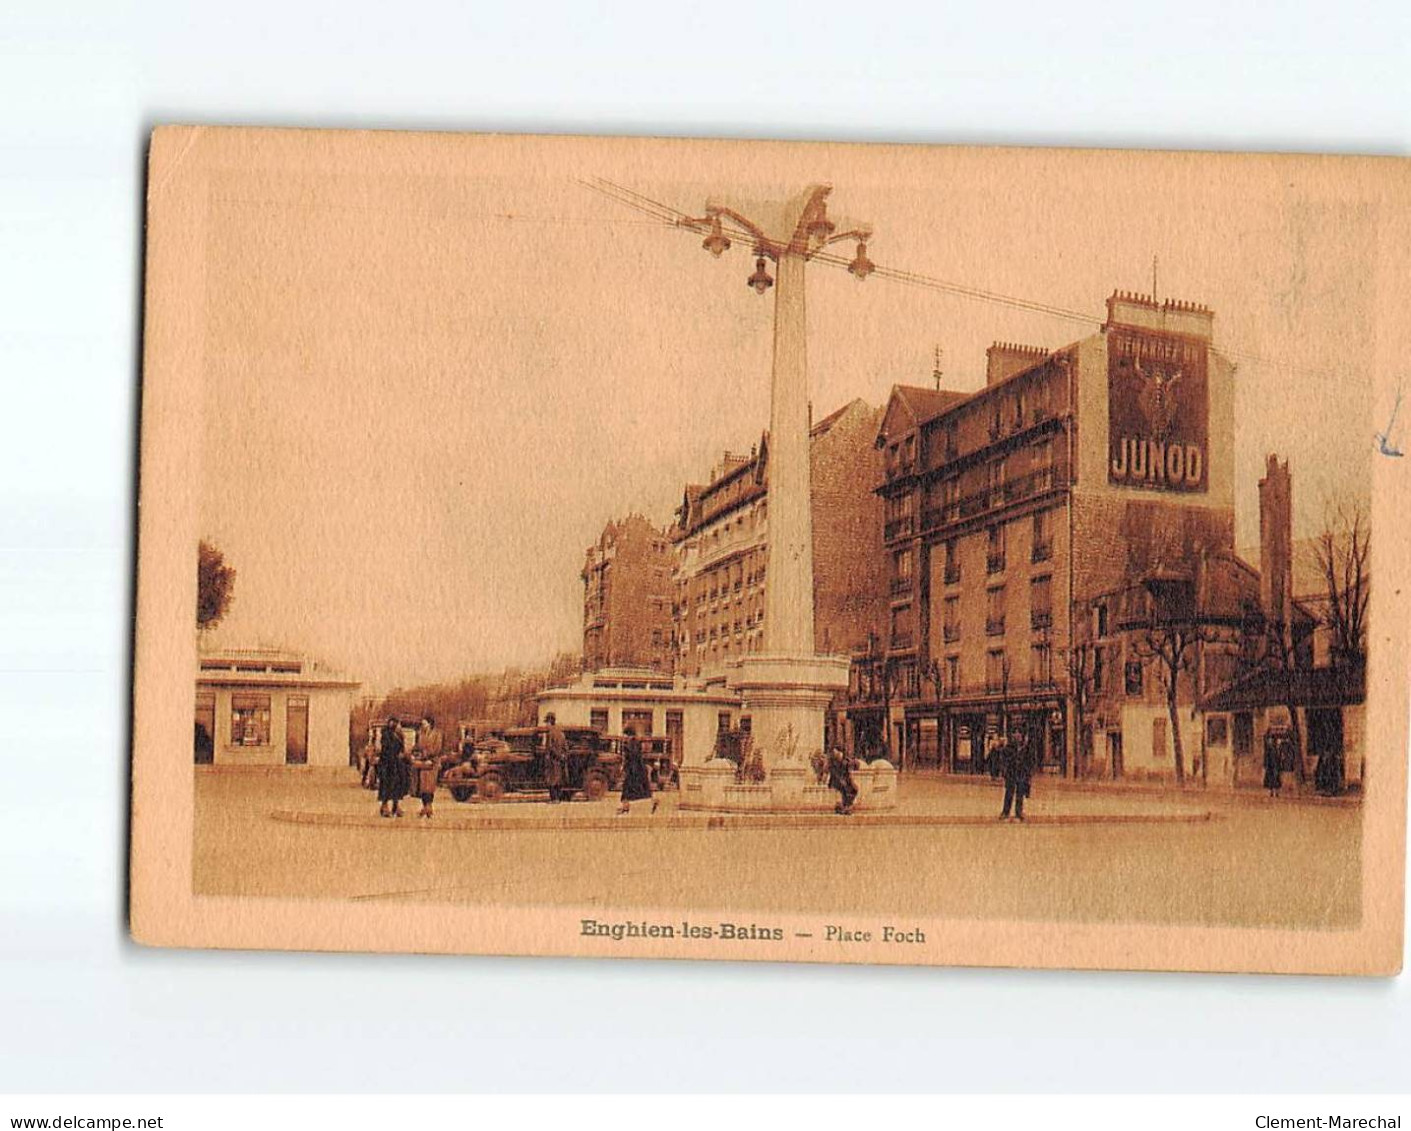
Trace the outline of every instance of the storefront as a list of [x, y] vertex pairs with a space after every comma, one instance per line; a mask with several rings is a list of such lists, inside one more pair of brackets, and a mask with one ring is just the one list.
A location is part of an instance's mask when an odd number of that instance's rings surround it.
[[947, 708], [940, 721], [939, 768], [955, 774], [985, 774], [989, 772], [987, 750], [1006, 733], [1010, 739], [1022, 741], [1034, 764], [1041, 772], [1062, 776], [1067, 775], [1066, 704], [1056, 697], [1050, 700], [1017, 702], [1003, 709], [994, 703], [977, 703]]
[[348, 766], [351, 702], [359, 683], [323, 670], [302, 656], [287, 652], [251, 649], [202, 654], [196, 684], [194, 727], [194, 759], [197, 764], [258, 766]]

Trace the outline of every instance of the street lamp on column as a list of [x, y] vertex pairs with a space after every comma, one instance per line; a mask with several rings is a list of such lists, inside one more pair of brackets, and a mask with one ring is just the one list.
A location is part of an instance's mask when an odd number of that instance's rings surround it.
[[[808, 262], [838, 242], [855, 242], [855, 254], [846, 269], [861, 282], [876, 269], [866, 252], [872, 232], [869, 226], [853, 224], [840, 231], [826, 209], [831, 186], [815, 185], [789, 201], [742, 204], [708, 201], [703, 215], [681, 219], [679, 225], [704, 233], [702, 247], [717, 259], [732, 246], [732, 236], [748, 244], [754, 252], [754, 269], [745, 282], [760, 296], [774, 290], [774, 349], [771, 395], [769, 475], [770, 511], [763, 648], [772, 654], [795, 656], [815, 655], [813, 612], [813, 556], [809, 470], [809, 403], [806, 353], [804, 268]], [[829, 257], [828, 262], [841, 265], [841, 258]]]

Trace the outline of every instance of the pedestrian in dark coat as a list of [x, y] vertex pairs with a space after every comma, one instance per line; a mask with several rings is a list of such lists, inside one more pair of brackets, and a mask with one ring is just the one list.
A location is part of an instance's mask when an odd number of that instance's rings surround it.
[[1008, 819], [1012, 808], [1015, 819], [1023, 821], [1024, 800], [1030, 793], [1033, 767], [1030, 756], [1022, 734], [1002, 741], [998, 749], [999, 764], [1005, 784], [1004, 800], [1000, 820]]
[[1271, 798], [1278, 796], [1282, 785], [1282, 760], [1278, 742], [1270, 742], [1266, 739], [1264, 749], [1264, 767], [1263, 784]]
[[1320, 795], [1333, 796], [1340, 794], [1343, 789], [1343, 759], [1341, 751], [1331, 750], [1322, 750], [1318, 754], [1314, 777], [1316, 789]]
[[641, 744], [632, 728], [627, 728], [623, 754], [623, 776], [620, 807], [617, 812], [619, 816], [629, 813], [631, 801], [652, 799], [651, 811], [656, 812], [658, 801], [652, 794], [650, 774]]
[[859, 792], [852, 775], [854, 760], [840, 748], [834, 747], [828, 758], [828, 787], [840, 793], [840, 800], [834, 811], [840, 815], [849, 815]]
[[554, 713], [550, 713], [545, 716], [545, 721], [549, 728], [545, 740], [545, 777], [551, 803], [557, 803], [566, 799], [568, 792], [568, 744], [563, 729], [558, 726]]
[[409, 774], [406, 759], [405, 743], [400, 724], [395, 718], [389, 718], [383, 726], [377, 768], [380, 815], [384, 817], [401, 817], [400, 802], [409, 792]]

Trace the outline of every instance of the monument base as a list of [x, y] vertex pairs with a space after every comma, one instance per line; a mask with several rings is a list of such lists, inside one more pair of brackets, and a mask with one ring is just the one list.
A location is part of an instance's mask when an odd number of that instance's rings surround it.
[[[819, 774], [824, 748], [824, 715], [834, 695], [848, 686], [847, 657], [759, 654], [739, 660], [727, 673], [727, 684], [741, 696], [741, 711], [751, 719], [751, 752], [740, 766], [724, 758], [681, 768], [680, 809], [739, 813], [832, 812], [840, 802], [840, 794], [828, 786], [826, 770]], [[853, 811], [874, 811], [896, 807], [896, 771], [881, 759], [852, 771], [858, 792]]]

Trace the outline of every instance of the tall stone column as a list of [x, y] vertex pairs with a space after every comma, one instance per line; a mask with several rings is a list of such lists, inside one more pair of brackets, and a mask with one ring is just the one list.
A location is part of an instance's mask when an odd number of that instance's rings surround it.
[[779, 258], [775, 300], [775, 320], [768, 467], [768, 539], [765, 596], [766, 614], [763, 637], [766, 652], [795, 656], [813, 655], [815, 645], [814, 622], [812, 506], [806, 339], [805, 262], [801, 254], [787, 252]]
[[[715, 217], [725, 216], [752, 231], [760, 258], [773, 257], [777, 266], [768, 463], [767, 561], [764, 602], [763, 650], [742, 657], [727, 670], [727, 683], [740, 697], [742, 712], [750, 717], [753, 748], [762, 756], [764, 781], [736, 773], [725, 763], [683, 768], [683, 807], [730, 810], [828, 810], [836, 803], [836, 795], [815, 778], [809, 761], [823, 749], [825, 713], [833, 696], [848, 685], [849, 658], [815, 653], [813, 540], [809, 400], [806, 340], [805, 270], [808, 258], [830, 242], [833, 225], [826, 220], [827, 186], [814, 186], [781, 208], [771, 208], [771, 222], [757, 226], [736, 209], [717, 207]], [[860, 772], [863, 808], [889, 808], [895, 805], [894, 772], [874, 766]], [[863, 229], [837, 236], [859, 238], [859, 278], [872, 268], [863, 258]], [[721, 251], [718, 223], [704, 246]], [[710, 224], [710, 215], [696, 223]]]

